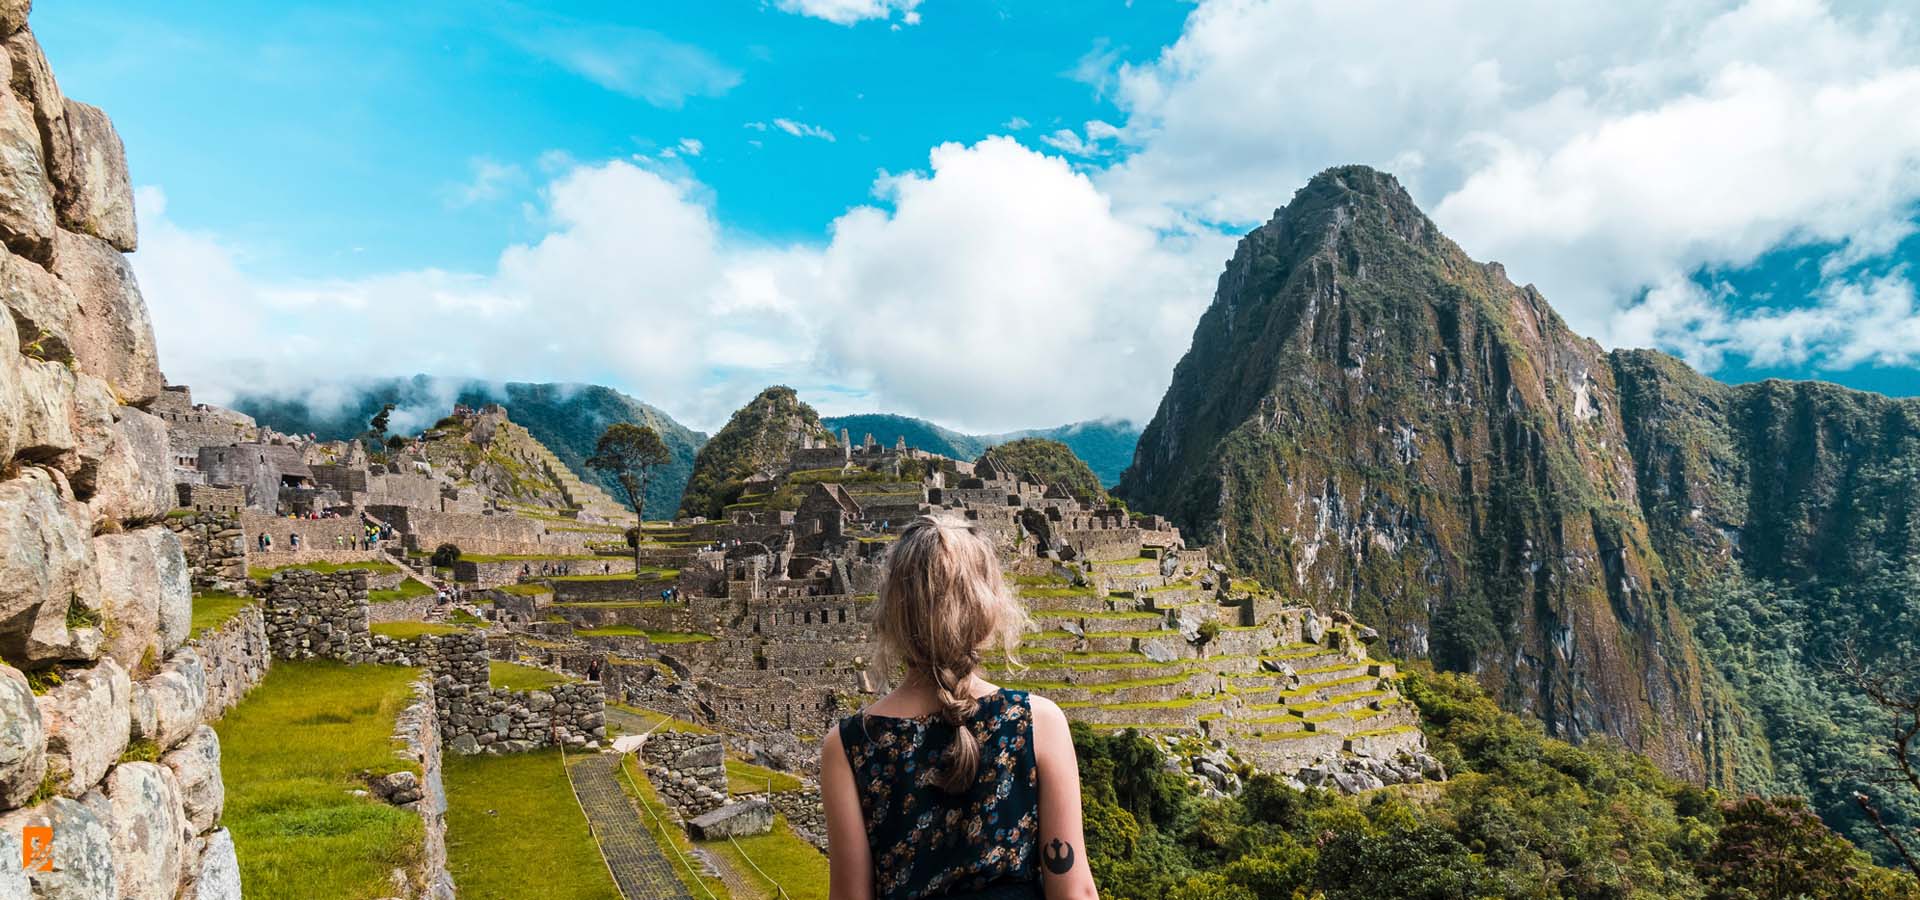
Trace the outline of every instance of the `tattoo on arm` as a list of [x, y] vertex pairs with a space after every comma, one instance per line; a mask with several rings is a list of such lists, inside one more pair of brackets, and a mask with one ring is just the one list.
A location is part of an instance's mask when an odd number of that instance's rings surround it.
[[1056, 875], [1064, 875], [1073, 869], [1075, 858], [1075, 853], [1072, 845], [1056, 838], [1048, 845], [1043, 853], [1043, 861], [1048, 871]]

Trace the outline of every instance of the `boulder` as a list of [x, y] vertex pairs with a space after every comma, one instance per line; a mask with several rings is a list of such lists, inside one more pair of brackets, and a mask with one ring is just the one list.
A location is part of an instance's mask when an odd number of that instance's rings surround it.
[[193, 836], [182, 809], [174, 776], [170, 769], [155, 763], [129, 762], [116, 765], [106, 781], [106, 793], [111, 809], [110, 829], [114, 868], [121, 900], [172, 900], [182, 879], [184, 863]]
[[115, 249], [131, 253], [137, 246], [133, 195], [123, 144], [109, 117], [102, 110], [67, 98], [64, 102], [65, 130], [56, 133], [49, 167], [59, 225], [104, 240]]
[[200, 859], [193, 894], [183, 896], [182, 900], [241, 900], [242, 895], [240, 876], [234, 844], [230, 832], [222, 827], [209, 835]]
[[698, 769], [724, 766], [724, 744], [720, 741], [716, 740], [699, 744], [679, 754], [668, 767], [677, 770]]
[[1179, 570], [1179, 559], [1170, 551], [1161, 556], [1159, 563], [1159, 570], [1161, 577], [1172, 578]]
[[26, 28], [32, 0], [0, 0], [0, 34], [10, 34]]
[[0, 305], [0, 459], [13, 460], [22, 416], [22, 358], [19, 353], [18, 330], [10, 321], [10, 317], [4, 307]]
[[[69, 335], [80, 370], [109, 382], [123, 403], [141, 406], [156, 398], [162, 386], [155, 341], [147, 309], [127, 260], [118, 250], [101, 239], [60, 229], [56, 234], [52, 271], [72, 294], [77, 314]], [[69, 106], [69, 123], [73, 120], [73, 104]]]
[[[30, 825], [53, 828], [53, 864], [51, 870], [36, 870], [24, 873], [33, 886], [31, 896], [39, 900], [95, 900], [120, 897], [109, 830], [93, 808], [76, 800], [56, 796], [41, 805], [0, 816], [0, 871], [20, 872], [22, 830]], [[3, 893], [9, 882], [0, 876], [0, 897], [26, 897], [26, 893]]]
[[1173, 662], [1179, 659], [1179, 655], [1172, 647], [1169, 641], [1163, 640], [1145, 640], [1140, 642], [1140, 652], [1148, 661], [1158, 664], [1164, 664]]
[[[0, 543], [0, 655], [10, 660], [32, 662], [86, 658], [89, 646], [97, 652], [98, 630], [86, 622], [99, 622], [100, 594], [90, 546], [79, 506], [66, 498], [61, 476], [43, 469], [28, 468], [15, 478], [0, 483], [0, 533], [8, 537]], [[92, 633], [90, 638], [75, 634], [82, 631]]]
[[114, 409], [115, 419], [105, 452], [92, 476], [92, 495], [88, 502], [95, 521], [137, 522], [159, 519], [173, 508], [175, 499], [167, 427], [161, 419], [132, 407], [122, 406]]
[[0, 808], [20, 806], [35, 793], [45, 776], [44, 732], [38, 707], [24, 675], [11, 667], [0, 665]]
[[165, 656], [185, 641], [191, 626], [191, 584], [178, 536], [161, 525], [129, 532], [96, 536], [93, 546], [100, 586], [101, 605], [110, 624], [107, 652], [131, 669]]
[[712, 840], [769, 833], [772, 827], [775, 809], [765, 799], [752, 799], [724, 805], [696, 817], [688, 823], [689, 832], [696, 840]]
[[133, 738], [150, 740], [161, 750], [169, 749], [194, 733], [199, 726], [206, 693], [206, 678], [202, 662], [194, 648], [181, 648], [153, 677], [133, 683], [131, 709], [131, 734]]
[[[56, 230], [52, 186], [43, 152], [42, 136], [28, 105], [9, 91], [0, 91], [0, 241], [13, 251], [37, 260], [47, 260], [50, 256]], [[8, 84], [13, 82], [13, 66], [10, 56], [4, 60]]]
[[217, 734], [209, 725], [200, 725], [174, 749], [161, 757], [160, 762], [173, 772], [177, 782], [186, 818], [194, 833], [205, 833], [219, 822], [224, 806], [224, 787], [220, 771], [220, 746]]
[[62, 793], [70, 797], [79, 797], [100, 780], [124, 752], [130, 736], [128, 709], [132, 686], [126, 669], [107, 657], [92, 668], [70, 675], [36, 700], [46, 735], [48, 766], [67, 778]]
[[80, 476], [98, 466], [112, 436], [114, 400], [105, 383], [96, 378], [77, 374], [65, 364], [24, 358], [20, 362], [20, 415], [16, 440], [16, 455], [28, 462], [50, 466], [76, 480], [75, 489], [79, 494], [82, 480], [91, 485], [91, 474]]
[[1307, 609], [1302, 620], [1302, 637], [1304, 642], [1318, 644], [1323, 640], [1326, 634], [1326, 624], [1313, 609]]
[[0, 250], [0, 303], [12, 317], [17, 335], [19, 352], [38, 360], [67, 364], [74, 360], [72, 343], [68, 336], [76, 310], [72, 297], [66, 286], [39, 264], [13, 253]]

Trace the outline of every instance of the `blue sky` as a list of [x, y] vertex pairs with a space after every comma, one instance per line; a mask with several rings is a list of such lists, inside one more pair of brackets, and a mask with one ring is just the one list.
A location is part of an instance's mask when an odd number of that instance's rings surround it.
[[1539, 286], [1576, 328], [1610, 346], [1660, 346], [1725, 379], [1816, 376], [1889, 393], [1920, 394], [1920, 322], [1910, 268], [1920, 256], [1920, 31], [1899, 3], [1801, 0], [1632, 0], [1540, 16], [1502, 0], [1412, 6], [1381, 0], [1086, 0], [789, 0], [676, 3], [168, 3], [41, 4], [32, 22], [68, 95], [106, 108], [124, 136], [138, 194], [143, 248], [134, 257], [170, 374], [216, 400], [246, 388], [326, 395], [343, 378], [413, 373], [611, 383], [707, 429], [765, 383], [791, 382], [826, 412], [898, 411], [982, 431], [1151, 414], [1235, 239], [1322, 167], [1357, 161], [1390, 169], [1466, 251]]

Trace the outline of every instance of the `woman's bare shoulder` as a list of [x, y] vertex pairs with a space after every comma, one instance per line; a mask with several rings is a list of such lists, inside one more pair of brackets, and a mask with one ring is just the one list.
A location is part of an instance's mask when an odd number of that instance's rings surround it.
[[1064, 733], [1068, 730], [1067, 720], [1061, 708], [1052, 700], [1037, 694], [1028, 694], [1028, 703], [1036, 729]]

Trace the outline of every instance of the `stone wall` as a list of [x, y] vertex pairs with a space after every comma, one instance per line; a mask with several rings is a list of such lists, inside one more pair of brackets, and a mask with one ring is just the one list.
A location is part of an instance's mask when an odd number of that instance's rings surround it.
[[[240, 518], [254, 566], [275, 566], [315, 560], [297, 558], [289, 536], [297, 533], [301, 539], [300, 551], [311, 553], [332, 553], [355, 552], [359, 554], [342, 560], [380, 559], [385, 557], [378, 549], [382, 544], [376, 541], [371, 547], [360, 547], [365, 538], [365, 527], [357, 516], [326, 519], [295, 519], [273, 516], [257, 512], [246, 512]], [[270, 536], [273, 545], [263, 554], [256, 541], [263, 532]]]
[[274, 657], [297, 659], [328, 658], [354, 663], [374, 661], [368, 614], [368, 575], [364, 570], [324, 573], [290, 568], [273, 574], [268, 582], [265, 595], [265, 632]]
[[199, 655], [205, 669], [205, 692], [202, 715], [204, 721], [213, 722], [235, 705], [264, 678], [271, 664], [272, 655], [269, 649], [263, 612], [257, 603], [242, 608], [232, 619], [195, 637], [189, 644]]
[[772, 793], [769, 798], [774, 808], [786, 818], [789, 828], [797, 835], [824, 853], [828, 848], [826, 826], [822, 799], [818, 787], [808, 783], [802, 789]]
[[246, 536], [234, 512], [209, 509], [177, 511], [165, 520], [167, 527], [179, 537], [185, 557], [192, 587], [195, 592], [214, 591], [245, 594], [247, 570]]
[[[224, 798], [216, 733], [201, 724], [205, 670], [195, 649], [183, 646], [191, 623], [190, 577], [179, 537], [162, 522], [174, 505], [173, 459], [165, 420], [146, 411], [163, 388], [150, 319], [125, 253], [137, 246], [132, 193], [120, 139], [104, 112], [64, 96], [27, 22], [28, 2], [0, 4], [0, 229], [0, 487], [0, 821], [0, 896], [112, 897], [133, 900], [240, 896], [232, 839], [218, 827]], [[21, 865], [23, 828], [51, 827], [53, 869], [28, 871]]]
[[534, 520], [510, 515], [480, 515], [440, 512], [397, 506], [374, 505], [369, 507], [370, 514], [392, 525], [406, 535], [406, 547], [430, 552], [442, 543], [452, 543], [467, 553], [497, 555], [553, 553], [557, 548], [580, 543], [557, 540], [543, 540], [545, 529]]
[[536, 578], [541, 576], [543, 565], [563, 564], [569, 566], [573, 574], [632, 574], [636, 568], [632, 556], [606, 556], [590, 559], [545, 560], [535, 559], [486, 562], [457, 561], [453, 568], [455, 580], [482, 588], [490, 588], [517, 583], [522, 574]]
[[435, 692], [428, 677], [414, 683], [415, 699], [397, 719], [393, 737], [402, 748], [395, 753], [407, 763], [406, 767], [371, 780], [370, 785], [375, 795], [388, 802], [421, 815], [424, 826], [424, 845], [420, 860], [409, 874], [412, 886], [419, 896], [443, 900], [453, 900], [455, 893], [454, 883], [447, 867], [446, 836], [447, 799], [442, 776], [442, 755]]
[[725, 805], [728, 797], [728, 782], [724, 767], [725, 753], [723, 738], [719, 735], [672, 732], [656, 732], [647, 736], [639, 754], [649, 779], [664, 800], [686, 819]]
[[[478, 631], [446, 635], [427, 635], [414, 642], [394, 642], [376, 638], [395, 649], [382, 651], [383, 660], [424, 666], [432, 676], [441, 724], [441, 738], [448, 748], [459, 754], [519, 752], [554, 745], [595, 748], [607, 737], [604, 724], [604, 693], [599, 683], [585, 682], [563, 684], [544, 691], [513, 691], [491, 686], [486, 635]], [[413, 644], [412, 656], [402, 656], [401, 644]]]

